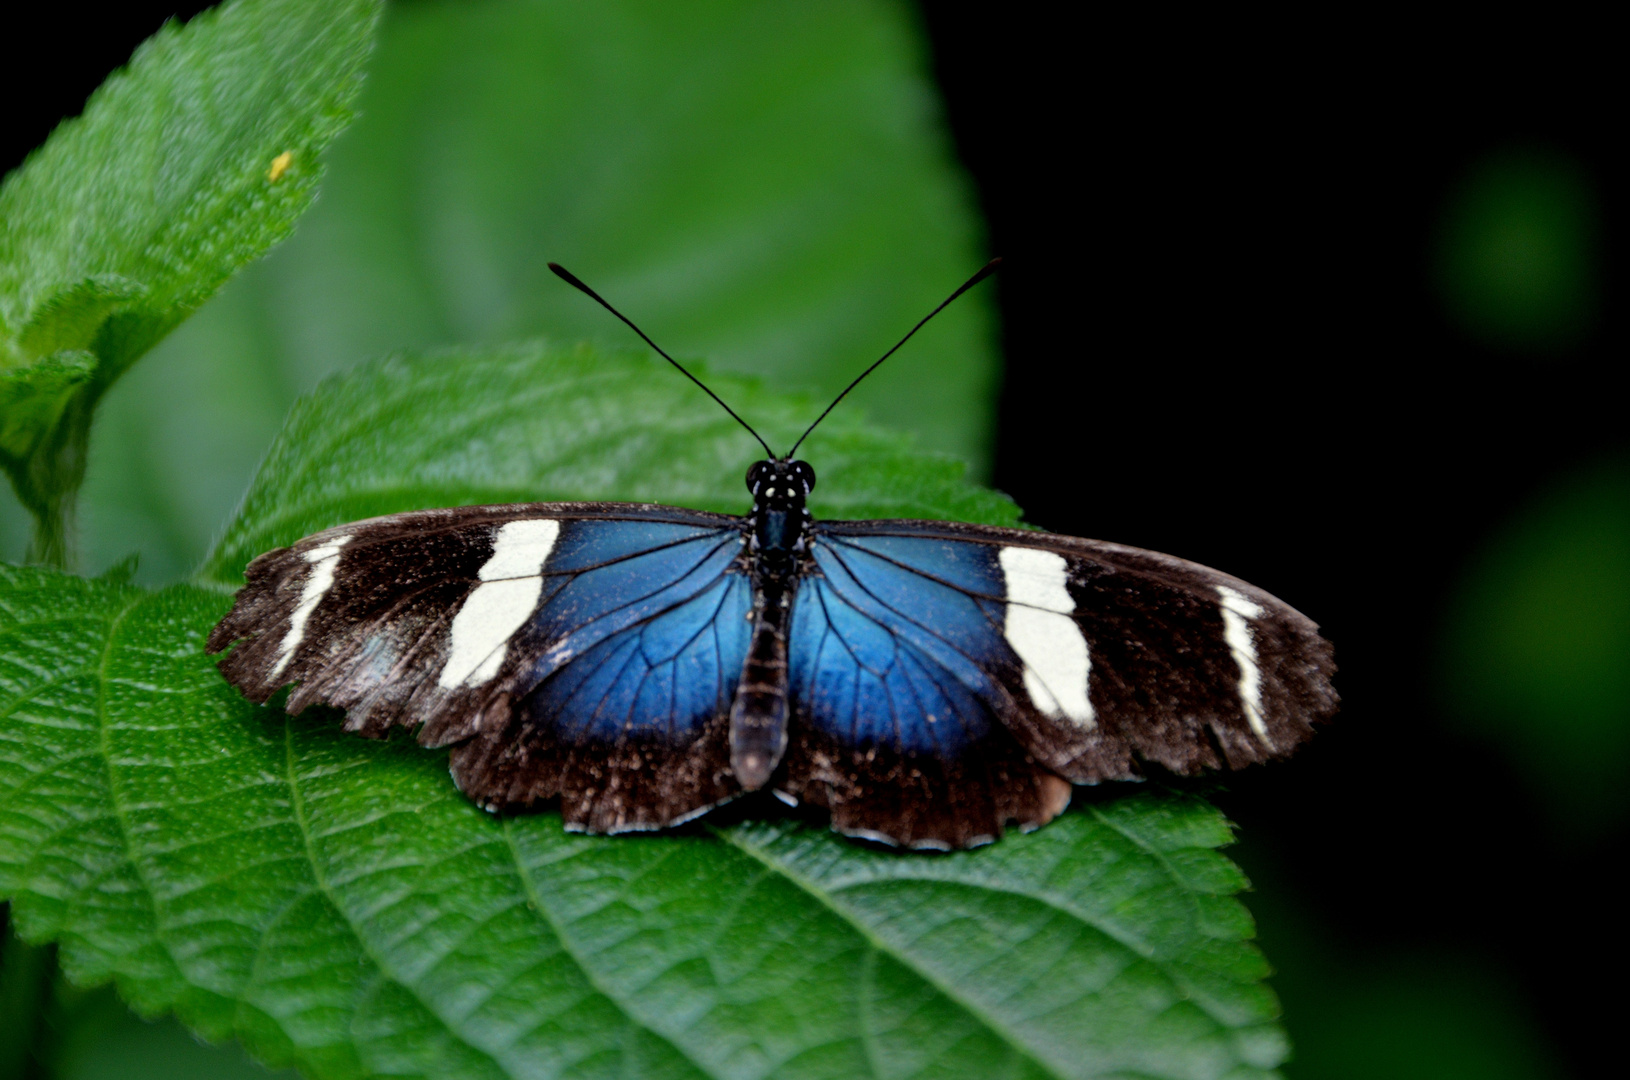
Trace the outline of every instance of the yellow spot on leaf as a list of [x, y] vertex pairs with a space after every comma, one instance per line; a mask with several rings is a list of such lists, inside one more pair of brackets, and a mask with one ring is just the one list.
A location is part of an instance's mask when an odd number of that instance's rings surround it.
[[267, 173], [267, 181], [273, 183], [277, 182], [290, 166], [293, 159], [293, 151], [285, 151], [274, 158]]

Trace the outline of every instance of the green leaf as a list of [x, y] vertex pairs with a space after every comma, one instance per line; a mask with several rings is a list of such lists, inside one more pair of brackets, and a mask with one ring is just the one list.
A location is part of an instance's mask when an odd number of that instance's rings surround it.
[[[82, 116], [64, 123], [0, 188], [0, 458], [25, 505], [43, 517], [76, 490], [84, 471], [85, 443], [95, 400], [118, 376], [209, 297], [238, 269], [287, 236], [313, 196], [322, 171], [317, 157], [348, 120], [379, 8], [377, 0], [241, 0], [159, 32], [92, 96]], [[44, 542], [60, 549], [68, 537], [54, 535]]]
[[936, 858], [871, 851], [818, 829], [778, 819], [639, 839], [567, 835], [553, 813], [499, 820], [472, 807], [451, 785], [444, 757], [400, 740], [377, 745], [342, 734], [326, 714], [294, 718], [246, 703], [218, 678], [200, 643], [229, 600], [188, 585], [155, 592], [38, 569], [0, 568], [0, 885], [26, 938], [59, 940], [64, 970], [83, 984], [110, 979], [146, 1015], [172, 1009], [209, 1040], [238, 1037], [269, 1064], [294, 1064], [311, 1076], [975, 1077], [1259, 1075], [1284, 1055], [1246, 913], [1231, 896], [1244, 882], [1213, 849], [1229, 840], [1227, 823], [1199, 800], [1145, 795], [1101, 803], [983, 851]]
[[[746, 510], [745, 471], [763, 449], [721, 409], [664, 362], [649, 354], [531, 343], [489, 350], [467, 349], [392, 357], [331, 378], [296, 405], [235, 517], [204, 564], [203, 579], [236, 586], [249, 558], [327, 527], [359, 518], [426, 507], [505, 502], [598, 499], [661, 502], [736, 514]], [[814, 465], [819, 480], [810, 505], [818, 517], [923, 517], [1016, 525], [1019, 511], [1010, 499], [965, 481], [962, 461], [910, 449], [910, 438], [867, 426], [853, 410], [838, 409], [799, 450]], [[782, 453], [820, 412], [824, 404], [812, 398], [772, 394], [755, 381], [689, 366]]]
[[[324, 709], [296, 718], [246, 702], [218, 676], [201, 642], [231, 601], [218, 589], [183, 584], [155, 593], [119, 581], [0, 566], [0, 888], [30, 941], [58, 940], [65, 971], [82, 984], [112, 979], [140, 1012], [173, 1011], [207, 1039], [239, 1038], [268, 1064], [294, 1064], [311, 1076], [562, 1077], [1249, 1077], [1266, 1075], [1286, 1054], [1248, 914], [1233, 896], [1245, 881], [1215, 849], [1231, 840], [1226, 820], [1196, 798], [1105, 790], [1042, 830], [948, 857], [873, 850], [767, 808], [658, 836], [605, 838], [564, 833], [557, 812], [498, 819], [475, 808], [450, 783], [445, 753], [348, 737]], [[502, 350], [396, 357], [330, 380], [296, 410], [205, 572], [208, 581], [228, 581], [247, 553], [337, 520], [467, 498], [664, 495], [674, 501], [739, 510], [747, 493], [736, 484], [757, 447], [697, 390], [651, 357], [524, 345]], [[1012, 520], [1011, 503], [959, 481], [951, 466], [838, 412], [810, 446], [827, 512], [963, 513], [980, 520]], [[816, 401], [775, 396], [743, 378], [712, 378], [780, 447], [818, 410]]]
[[[547, 272], [550, 258], [574, 269], [676, 355], [707, 356], [715, 368], [765, 377], [774, 389], [807, 389], [828, 400], [987, 258], [975, 200], [943, 126], [913, 5], [893, 0], [832, 4], [602, 0], [593, 4], [416, 2], [388, 9], [354, 126], [332, 147], [322, 195], [291, 241], [245, 273], [126, 378], [107, 401], [92, 449], [84, 506], [86, 566], [99, 567], [141, 546], [144, 581], [175, 581], [198, 562], [230, 513], [290, 404], [327, 374], [393, 350], [540, 338], [621, 348], [639, 343], [620, 323]], [[985, 473], [1000, 371], [990, 283], [954, 304], [856, 392], [853, 404]]]

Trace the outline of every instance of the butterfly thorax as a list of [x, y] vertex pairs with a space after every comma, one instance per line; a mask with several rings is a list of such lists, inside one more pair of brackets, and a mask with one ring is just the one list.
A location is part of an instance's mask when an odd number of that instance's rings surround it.
[[813, 469], [804, 461], [766, 460], [755, 463], [747, 473], [747, 485], [755, 499], [749, 520], [751, 524], [751, 546], [757, 561], [782, 572], [788, 571], [804, 548], [804, 536], [811, 517], [805, 502], [816, 481]]

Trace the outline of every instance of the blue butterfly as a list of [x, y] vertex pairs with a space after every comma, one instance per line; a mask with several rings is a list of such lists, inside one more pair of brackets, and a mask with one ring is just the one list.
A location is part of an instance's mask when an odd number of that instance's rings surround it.
[[[1042, 532], [926, 520], [816, 521], [806, 507], [816, 472], [792, 450], [782, 456], [767, 453], [746, 472], [752, 512], [739, 517], [650, 504], [556, 503], [464, 507], [399, 514], [338, 526], [254, 559], [233, 608], [208, 638], [224, 676], [258, 703], [292, 682], [290, 713], [320, 702], [346, 710], [345, 729], [374, 737], [408, 726], [424, 746], [451, 746], [451, 774], [464, 793], [491, 811], [523, 810], [558, 797], [567, 828], [605, 834], [676, 826], [751, 790], [826, 808], [838, 832], [913, 848], [959, 849], [996, 840], [1006, 826], [1035, 829], [1065, 809], [1074, 785], [1140, 777], [1148, 763], [1185, 775], [1287, 756], [1335, 711], [1332, 650], [1309, 619], [1256, 587], [1202, 566], [1140, 549]], [[816, 422], [936, 313], [996, 268], [993, 260], [846, 388]], [[553, 263], [556, 273], [604, 306], [701, 387], [701, 383], [589, 287]]]

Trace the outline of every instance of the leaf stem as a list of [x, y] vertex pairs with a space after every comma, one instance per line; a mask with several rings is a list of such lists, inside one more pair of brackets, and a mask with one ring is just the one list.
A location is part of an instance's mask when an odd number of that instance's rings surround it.
[[34, 446], [26, 457], [18, 459], [5, 455], [0, 460], [12, 480], [17, 497], [33, 516], [34, 526], [25, 561], [61, 569], [73, 569], [76, 563], [76, 520], [77, 498], [85, 473], [91, 422], [101, 387], [82, 387], [70, 396], [59, 419], [47, 437]]
[[25, 558], [26, 563], [43, 565], [58, 569], [68, 569], [73, 560], [71, 545], [77, 491], [50, 500], [43, 506], [28, 506], [34, 517], [34, 526]]

